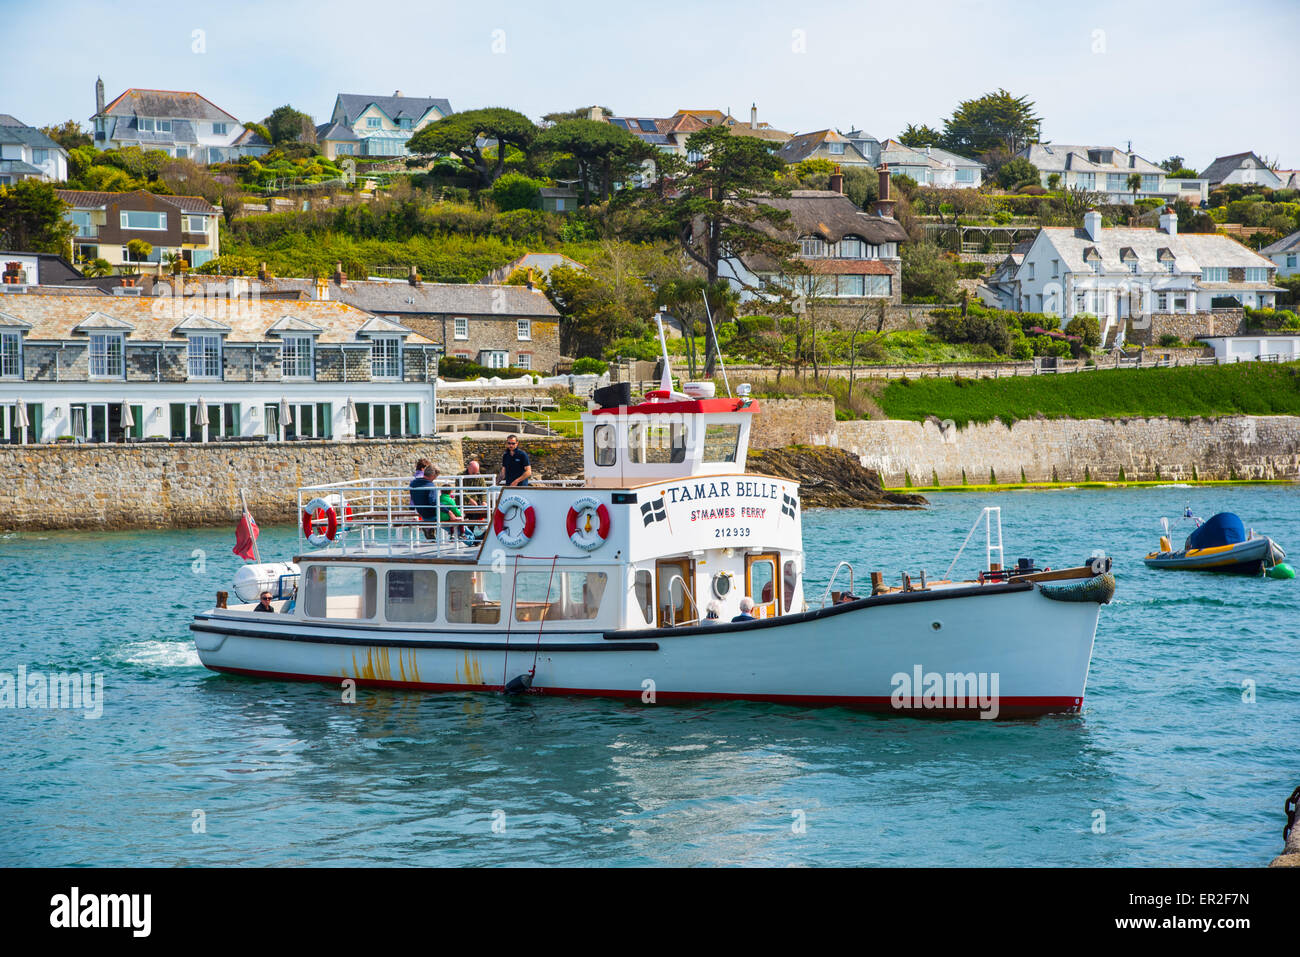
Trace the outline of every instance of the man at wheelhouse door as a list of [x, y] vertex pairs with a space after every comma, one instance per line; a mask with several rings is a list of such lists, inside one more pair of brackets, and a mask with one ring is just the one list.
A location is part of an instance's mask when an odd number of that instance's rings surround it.
[[507, 437], [506, 448], [502, 460], [502, 467], [499, 473], [499, 480], [509, 487], [527, 486], [531, 477], [531, 466], [528, 454], [519, 447], [517, 435], [512, 434]]

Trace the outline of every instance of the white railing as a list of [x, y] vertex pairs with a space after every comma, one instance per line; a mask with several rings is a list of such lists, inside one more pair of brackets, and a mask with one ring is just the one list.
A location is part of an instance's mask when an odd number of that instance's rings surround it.
[[[980, 516], [976, 519], [943, 578], [951, 581], [953, 572], [964, 550], [982, 521], [986, 526], [986, 551], [985, 570], [992, 569], [993, 563], [992, 554], [996, 551], [998, 555], [997, 563], [1000, 569], [1004, 565], [1003, 544], [1000, 514], [1000, 507], [983, 507]], [[994, 531], [996, 527], [996, 545], [994, 541]]]
[[[434, 554], [477, 547], [486, 535], [503, 489], [491, 475], [440, 475], [431, 486], [411, 488], [413, 479], [405, 476], [368, 478], [303, 487], [298, 490], [299, 544], [366, 550], [373, 549], [416, 551]], [[582, 480], [531, 480], [528, 488], [582, 487]], [[332, 519], [335, 531], [333, 539], [327, 538]], [[308, 539], [308, 522], [315, 540]], [[308, 507], [314, 503], [318, 506], [308, 515]]]

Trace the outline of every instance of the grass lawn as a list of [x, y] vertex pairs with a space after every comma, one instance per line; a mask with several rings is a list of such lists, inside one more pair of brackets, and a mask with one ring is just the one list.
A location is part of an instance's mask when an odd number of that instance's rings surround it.
[[953, 420], [960, 426], [999, 419], [1007, 423], [1040, 415], [1050, 418], [1111, 418], [1149, 416], [1188, 417], [1239, 414], [1261, 415], [1276, 414], [1300, 415], [1300, 363], [1283, 364], [1250, 362], [1219, 366], [1111, 370], [1000, 379], [901, 379], [890, 382], [876, 401], [889, 418], [921, 421], [931, 416]]

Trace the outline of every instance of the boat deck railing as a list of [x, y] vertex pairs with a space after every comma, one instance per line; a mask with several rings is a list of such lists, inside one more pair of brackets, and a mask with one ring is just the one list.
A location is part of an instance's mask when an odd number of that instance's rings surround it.
[[[298, 490], [299, 544], [363, 551], [377, 550], [389, 553], [405, 552], [435, 555], [476, 549], [487, 533], [504, 487], [496, 483], [494, 475], [440, 475], [430, 487], [411, 489], [412, 476], [373, 477], [302, 487]], [[581, 480], [531, 480], [528, 488], [576, 488], [585, 485]], [[412, 497], [422, 492], [426, 495], [417, 509]]]

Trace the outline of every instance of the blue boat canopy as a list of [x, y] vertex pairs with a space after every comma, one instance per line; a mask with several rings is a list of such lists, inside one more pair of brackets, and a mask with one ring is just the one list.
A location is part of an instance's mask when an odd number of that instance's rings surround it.
[[1242, 521], [1236, 514], [1225, 512], [1216, 514], [1204, 522], [1188, 536], [1186, 543], [1188, 549], [1208, 548], [1239, 543], [1246, 541], [1246, 533]]

